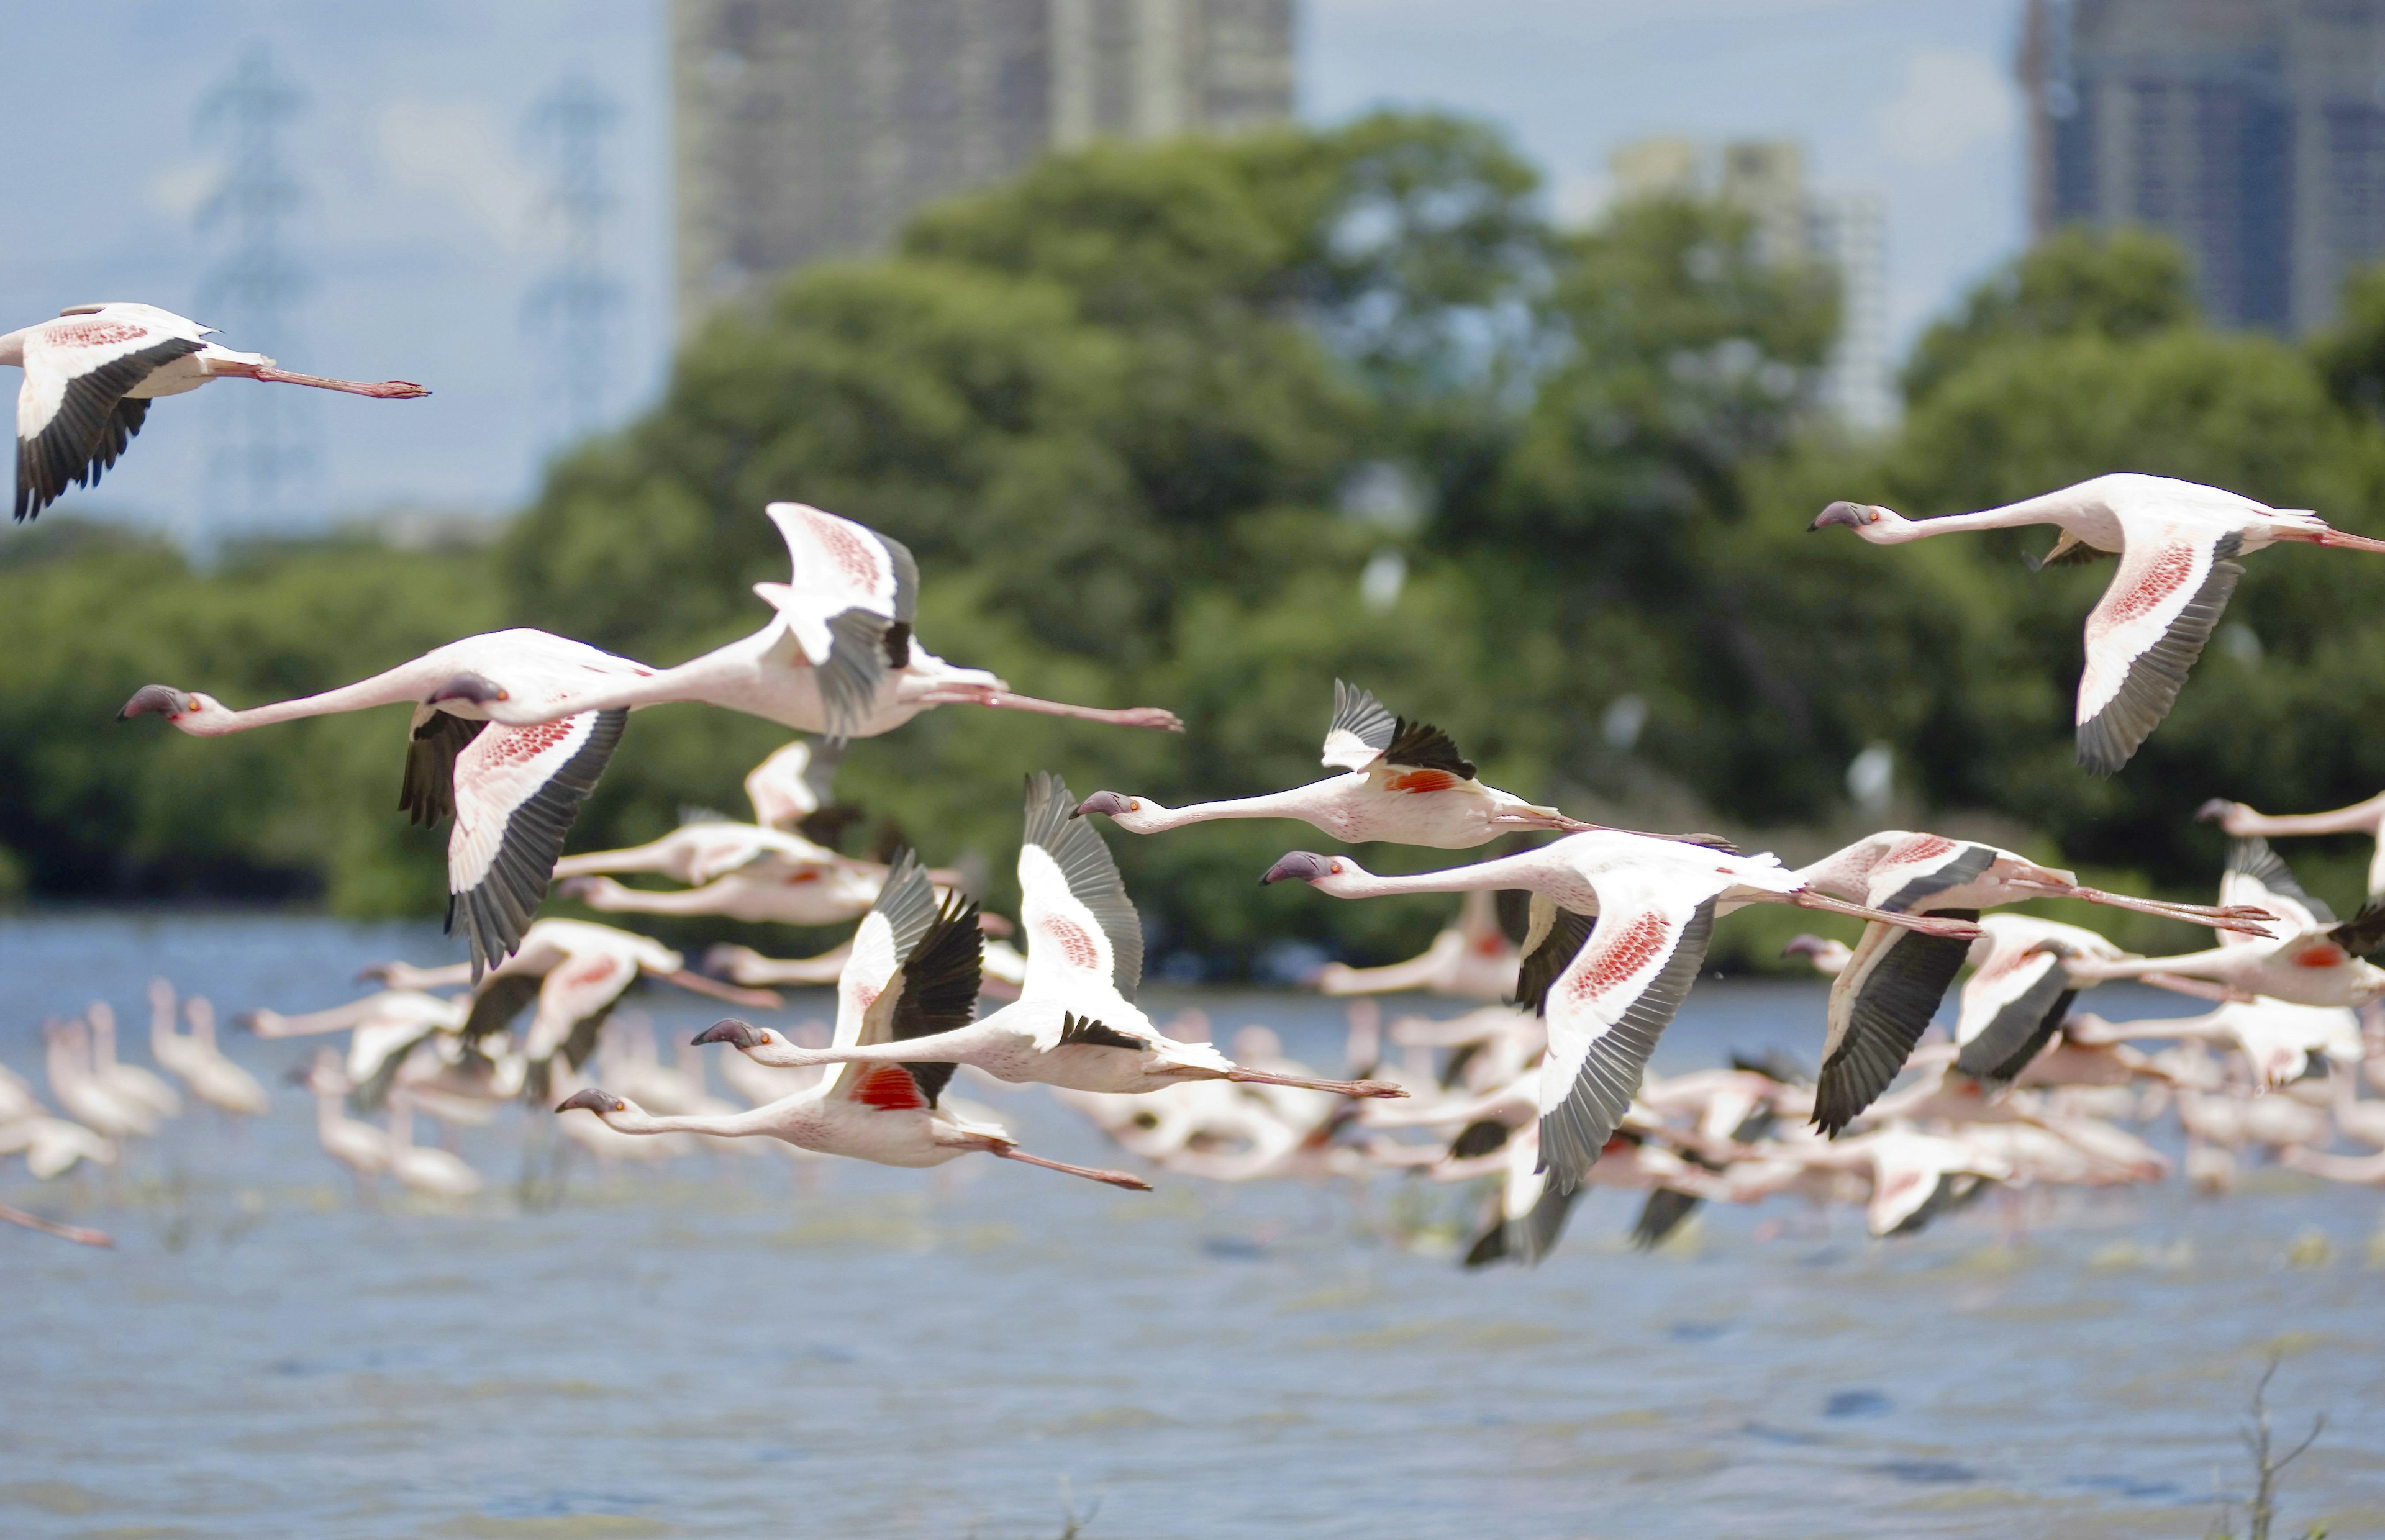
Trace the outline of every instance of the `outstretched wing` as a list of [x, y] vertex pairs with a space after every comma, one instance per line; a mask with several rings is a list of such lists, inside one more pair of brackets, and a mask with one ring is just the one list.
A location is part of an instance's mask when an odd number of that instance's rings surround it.
[[2008, 946], [1996, 950], [1965, 984], [1959, 996], [1956, 1069], [1987, 1086], [2009, 1083], [2042, 1049], [2061, 1023], [2075, 994], [2057, 951]]
[[905, 546], [868, 528], [807, 505], [775, 502], [765, 509], [788, 544], [793, 570], [790, 584], [756, 583], [755, 591], [780, 612], [797, 645], [816, 669], [830, 739], [846, 739], [868, 719], [887, 673], [908, 665], [918, 579], [916, 563]]
[[456, 820], [449, 845], [449, 932], [462, 927], [471, 946], [474, 978], [515, 950], [543, 902], [570, 826], [617, 746], [629, 714], [614, 708], [527, 727], [490, 724], [455, 753], [449, 795]]
[[1018, 864], [1022, 894], [1021, 922], [1029, 938], [1025, 995], [1053, 998], [1070, 991], [1071, 979], [1100, 978], [1130, 1002], [1136, 996], [1142, 973], [1143, 944], [1140, 919], [1110, 852], [1091, 818], [1072, 817], [1077, 800], [1058, 776], [1038, 772], [1028, 778], [1024, 837]]
[[72, 314], [28, 329], [24, 348], [24, 374], [17, 412], [18, 459], [14, 516], [19, 522], [31, 518], [62, 495], [69, 483], [94, 487], [144, 422], [147, 402], [126, 397], [160, 367], [205, 349], [198, 327], [178, 329], [158, 319], [136, 317], [112, 306], [94, 314]]
[[2115, 775], [2164, 718], [2215, 627], [2244, 568], [2235, 561], [2241, 537], [2232, 531], [2209, 539], [2169, 530], [2153, 539], [2129, 540], [2113, 580], [2086, 622], [2086, 661], [2076, 704], [2078, 764], [2098, 776]]
[[[1518, 1007], [1530, 1009], [1536, 1015], [1545, 1015], [1547, 996], [1552, 985], [1576, 957], [1596, 929], [1597, 918], [1561, 908], [1534, 894], [1530, 900], [1534, 923], [1530, 928], [1542, 932], [1535, 945], [1520, 961], [1515, 1002]], [[1538, 923], [1544, 913], [1547, 917], [1545, 929]]]
[[1328, 767], [1361, 771], [1373, 763], [1392, 743], [1397, 732], [1397, 720], [1371, 693], [1336, 678], [1334, 712], [1324, 739], [1321, 763]]
[[1630, 872], [1611, 872], [1593, 878], [1602, 914], [1596, 930], [1547, 992], [1548, 1041], [1540, 1087], [1542, 1156], [1553, 1191], [1568, 1192], [1578, 1186], [1612, 1136], [1641, 1084], [1646, 1062], [1703, 964], [1713, 925], [1715, 894], [1679, 881], [1659, 884], [1642, 880]]
[[[981, 980], [982, 939], [978, 902], [955, 893], [908, 952], [886, 997], [881, 997], [876, 1009], [888, 1012], [886, 1040], [895, 1042], [925, 1037], [966, 1026], [973, 1020]], [[928, 1105], [932, 1108], [958, 1066], [953, 1062], [922, 1062], [903, 1064]], [[853, 1094], [860, 1093], [862, 1077], [854, 1078]]]
[[1867, 876], [1867, 900], [1872, 906], [1892, 913], [1929, 912], [1926, 900], [1976, 879], [1987, 871], [2002, 852], [1995, 848], [1929, 834], [1915, 834], [1888, 850]]
[[460, 717], [431, 706], [416, 707], [398, 805], [416, 826], [431, 826], [455, 813], [454, 779], [457, 758], [489, 724]]
[[[2335, 924], [2336, 917], [2329, 906], [2303, 889], [2287, 864], [2265, 838], [2256, 836], [2232, 839], [2220, 884], [2219, 900], [2222, 905], [2250, 905], [2273, 913], [2288, 928], [2280, 934], [2298, 937]], [[2262, 938], [2223, 930], [2217, 933], [2220, 946], [2260, 944]]]
[[[1903, 1068], [1967, 955], [1969, 941], [1926, 935], [1879, 922], [1869, 922], [1847, 966], [1833, 982], [1829, 995], [1829, 1029], [1816, 1091], [1813, 1122], [1832, 1137], [1882, 1093]], [[1974, 911], [1942, 911], [1951, 918], [1977, 919]]]
[[[870, 1035], [891, 1024], [870, 1016], [871, 1009], [891, 986], [900, 969], [932, 926], [938, 914], [933, 889], [912, 851], [899, 851], [875, 901], [855, 930], [838, 978], [839, 1007], [831, 1042], [841, 1048], [886, 1040], [882, 1035]], [[836, 1073], [850, 1077], [843, 1065]]]

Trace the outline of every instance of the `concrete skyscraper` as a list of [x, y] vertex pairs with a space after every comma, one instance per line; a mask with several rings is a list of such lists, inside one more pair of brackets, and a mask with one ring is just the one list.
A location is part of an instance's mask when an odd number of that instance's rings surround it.
[[672, 0], [678, 305], [682, 327], [776, 273], [818, 258], [879, 250], [920, 204], [1010, 176], [1043, 151], [1112, 135], [1148, 139], [1197, 130], [1228, 130], [1282, 121], [1292, 109], [1292, 0]]
[[2038, 234], [2065, 223], [2145, 225], [2174, 236], [2191, 255], [2205, 312], [2220, 323], [2302, 331], [2329, 322], [2347, 269], [2385, 256], [2385, 0], [2029, 0], [2020, 72], [2030, 106], [2031, 222]]

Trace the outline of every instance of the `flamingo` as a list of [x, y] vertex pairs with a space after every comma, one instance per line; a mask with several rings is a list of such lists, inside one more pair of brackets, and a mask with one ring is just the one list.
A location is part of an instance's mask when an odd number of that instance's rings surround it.
[[2117, 960], [2129, 954], [2095, 932], [2031, 916], [1999, 914], [1981, 917], [1982, 936], [1969, 952], [1973, 972], [1962, 987], [1955, 1036], [1959, 1071], [1990, 1087], [2011, 1083], [2032, 1064], [2060, 1029], [2081, 986], [2066, 964], [2070, 958]]
[[743, 785], [757, 823], [766, 827], [791, 831], [828, 805], [832, 779], [842, 757], [842, 751], [798, 738], [771, 753], [748, 773]]
[[2334, 1087], [2331, 1109], [2338, 1132], [2345, 1137], [2385, 1149], [2385, 1103], [2362, 1099], [2359, 1090], [2359, 1074], [2354, 1071], [2346, 1070], [2331, 1075]]
[[[1261, 883], [1297, 878], [1334, 897], [1356, 898], [1414, 892], [1525, 888], [1535, 895], [1518, 994], [1549, 1018], [1549, 1050], [1541, 1074], [1542, 1145], [1555, 1192], [1571, 1191], [1609, 1141], [1640, 1082], [1648, 1056], [1697, 975], [1717, 912], [1752, 902], [1779, 902], [1862, 917], [1966, 940], [1979, 934], [1975, 924], [1911, 914], [1891, 914], [1820, 895], [1768, 854], [1753, 857], [1621, 831], [1575, 834], [1536, 850], [1454, 869], [1394, 877], [1376, 876], [1347, 858], [1292, 851], [1268, 869]], [[1591, 916], [1605, 916], [1593, 931]]]
[[1514, 992], [1520, 955], [1501, 924], [1496, 896], [1485, 889], [1465, 894], [1456, 924], [1438, 933], [1425, 952], [1405, 962], [1375, 968], [1354, 968], [1339, 962], [1329, 962], [1315, 980], [1321, 993], [1342, 996], [1415, 989], [1460, 998], [1500, 1001]]
[[387, 1135], [387, 1169], [406, 1188], [437, 1197], [458, 1198], [472, 1196], [484, 1186], [483, 1178], [469, 1164], [443, 1149], [418, 1147], [412, 1142], [412, 1124], [416, 1102], [412, 1097], [402, 1091], [390, 1097], [390, 1118]]
[[2368, 872], [2367, 889], [2370, 902], [2385, 901], [2385, 792], [2361, 802], [2324, 813], [2287, 815], [2266, 815], [2241, 802], [2213, 798], [2197, 811], [2198, 821], [2217, 821], [2225, 833], [2236, 838], [2258, 837], [2267, 838], [2348, 833], [2366, 834], [2377, 841]]
[[2335, 1183], [2385, 1187], [2385, 1150], [2364, 1156], [2348, 1156], [2328, 1153], [2291, 1144], [2281, 1150], [2279, 1161], [2289, 1168]]
[[341, 1069], [338, 1053], [328, 1048], [319, 1049], [310, 1062], [293, 1068], [287, 1078], [313, 1092], [317, 1101], [317, 1130], [320, 1148], [353, 1173], [360, 1203], [372, 1202], [378, 1177], [391, 1168], [393, 1147], [388, 1134], [371, 1124], [345, 1116], [340, 1104], [353, 1084]]
[[42, 1181], [53, 1180], [81, 1161], [110, 1167], [118, 1161], [118, 1145], [112, 1140], [78, 1123], [44, 1114], [0, 1122], [0, 1155], [23, 1154], [29, 1174]]
[[119, 721], [157, 714], [183, 734], [210, 739], [276, 723], [404, 702], [414, 707], [399, 804], [418, 826], [455, 820], [449, 842], [447, 930], [463, 929], [471, 948], [471, 978], [516, 950], [547, 892], [550, 876], [575, 817], [617, 746], [626, 722], [626, 711], [590, 711], [535, 727], [495, 725], [474, 699], [439, 692], [457, 677], [502, 676], [515, 701], [560, 699], [591, 679], [651, 674], [644, 665], [546, 632], [519, 628], [463, 639], [367, 679], [316, 695], [237, 711], [206, 695], [153, 683], [135, 692], [119, 713]]
[[94, 487], [142, 428], [151, 400], [196, 389], [217, 378], [239, 378], [311, 387], [384, 399], [419, 398], [431, 392], [410, 381], [355, 382], [286, 372], [264, 354], [237, 353], [204, 340], [213, 329], [150, 304], [118, 302], [72, 305], [55, 318], [0, 336], [0, 364], [24, 369], [17, 413], [18, 458], [14, 515], [19, 523], [35, 516], [63, 494], [69, 483]]
[[1174, 714], [1156, 708], [1105, 710], [1017, 696], [993, 674], [950, 664], [921, 648], [914, 632], [918, 580], [916, 562], [903, 544], [859, 524], [797, 503], [773, 503], [765, 509], [788, 544], [793, 571], [791, 583], [756, 583], [755, 591], [777, 614], [762, 630], [688, 663], [632, 679], [584, 682], [580, 691], [556, 700], [516, 688], [504, 672], [463, 671], [426, 699], [474, 702], [498, 721], [527, 727], [577, 713], [686, 701], [704, 702], [841, 740], [879, 736], [936, 705], [976, 704], [1132, 727], [1182, 730]]
[[[2049, 868], [1991, 844], [1893, 829], [1876, 833], [1799, 870], [1797, 876], [1817, 890], [1858, 900], [1890, 913], [1923, 913], [1976, 920], [1983, 909], [2040, 898], [2073, 898], [2270, 938], [2260, 922], [2274, 916], [2251, 905], [2211, 907], [2140, 899], [2081, 886], [2071, 872]], [[1904, 931], [1873, 921], [1838, 973], [1829, 996], [1829, 1025], [1814, 1113], [1817, 1125], [1834, 1135], [1882, 1092], [1902, 1068], [1974, 944]]]
[[181, 1080], [199, 1099], [231, 1114], [248, 1116], [259, 1115], [269, 1109], [270, 1096], [254, 1075], [224, 1055], [217, 1046], [214, 1007], [202, 997], [192, 997], [183, 1006], [190, 1028], [187, 1036], [175, 1031], [176, 995], [170, 984], [161, 977], [150, 983], [152, 1055], [159, 1064]]
[[2353, 1068], [2360, 1063], [2362, 1048], [2355, 1013], [2348, 1009], [2301, 1005], [2269, 998], [2248, 1002], [2229, 1000], [2201, 1017], [2154, 1018], [2116, 1025], [2086, 1012], [2072, 1018], [2066, 1031], [2083, 1045], [2101, 1046], [2149, 1039], [2168, 1040], [2196, 1039], [2227, 1043], [2242, 1053], [2259, 1089], [2281, 1087], [2300, 1079], [2310, 1067], [2314, 1054]]
[[861, 1043], [847, 1039], [828, 1049], [800, 1049], [777, 1033], [743, 1025], [739, 1045], [760, 1062], [787, 1068], [835, 1062], [972, 1064], [1005, 1082], [1040, 1082], [1089, 1092], [1140, 1093], [1188, 1079], [1217, 1079], [1360, 1097], [1405, 1095], [1386, 1083], [1324, 1080], [1239, 1065], [1207, 1043], [1183, 1043], [1164, 1034], [1132, 1000], [1142, 980], [1142, 924], [1110, 852], [1094, 826], [1074, 814], [1075, 801], [1059, 776], [1038, 773], [1028, 779], [1024, 830], [1018, 865], [1028, 948], [1026, 975], [1019, 999], [985, 1018], [920, 1040]]
[[85, 1013], [90, 1031], [90, 1057], [93, 1078], [114, 1092], [146, 1108], [159, 1120], [180, 1115], [182, 1099], [164, 1078], [143, 1067], [119, 1062], [116, 1052], [116, 1020], [112, 1008], [105, 1001], [94, 1001]]
[[91, 1071], [89, 1030], [82, 1021], [53, 1020], [44, 1024], [47, 1076], [54, 1097], [72, 1119], [117, 1141], [155, 1133], [158, 1117], [153, 1108], [98, 1080]]
[[2385, 907], [2369, 906], [2352, 921], [2338, 925], [2326, 906], [2302, 890], [2283, 861], [2259, 838], [2234, 840], [2221, 885], [2222, 901], [2252, 901], [2281, 917], [2277, 940], [2260, 941], [2222, 931], [2219, 948], [2202, 952], [2157, 958], [2074, 959], [2066, 963], [2073, 977], [2092, 983], [2133, 976], [2180, 992], [2247, 1003], [2260, 996], [2304, 1006], [2356, 1008], [2385, 996], [2385, 971], [2363, 960], [2385, 943]]
[[47, 1111], [29, 1082], [4, 1064], [0, 1064], [0, 1123], [46, 1115]]
[[1830, 503], [1812, 521], [1812, 530], [1844, 525], [1871, 544], [1898, 544], [1946, 533], [2052, 524], [2062, 532], [2041, 565], [2119, 556], [2119, 567], [2086, 623], [2086, 662], [2076, 702], [2078, 764], [2106, 777], [2121, 768], [2167, 714], [2244, 570], [2237, 559], [2280, 540], [2384, 553], [2385, 542], [2339, 531], [2309, 511], [2274, 509], [2233, 492], [2167, 478], [2120, 472], [2001, 507], [1916, 521], [1883, 507], [1842, 501]]
[[1344, 773], [1282, 792], [1171, 809], [1146, 798], [1097, 790], [1075, 811], [1102, 813], [1130, 833], [1146, 834], [1218, 819], [1288, 818], [1305, 822], [1348, 844], [1380, 840], [1444, 849], [1467, 849], [1518, 830], [1581, 831], [1593, 826], [1480, 783], [1474, 764], [1462, 757], [1446, 733], [1428, 724], [1392, 715], [1371, 693], [1336, 679], [1334, 712], [1323, 741], [1322, 764]]
[[[981, 1152], [1132, 1189], [1148, 1191], [1148, 1184], [1128, 1174], [1068, 1165], [1027, 1153], [999, 1126], [965, 1118], [937, 1104], [953, 1071], [947, 1064], [844, 1064], [818, 1087], [741, 1113], [656, 1116], [595, 1087], [577, 1092], [557, 1106], [558, 1112], [583, 1109], [617, 1133], [644, 1136], [692, 1133], [735, 1137], [767, 1136], [811, 1149], [898, 1166], [932, 1167], [971, 1152]], [[966, 1021], [974, 1006], [980, 935], [973, 902], [955, 897], [940, 912], [926, 876], [908, 857], [897, 861], [893, 874], [856, 936], [852, 958], [839, 984], [838, 1044], [900, 1042], [933, 1035], [950, 1023]], [[755, 1038], [754, 1027], [726, 1020], [695, 1039], [744, 1047]]]

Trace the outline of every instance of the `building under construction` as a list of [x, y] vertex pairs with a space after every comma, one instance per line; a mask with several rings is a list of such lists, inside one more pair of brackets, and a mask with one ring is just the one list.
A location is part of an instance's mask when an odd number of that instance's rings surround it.
[[1043, 152], [1109, 135], [1141, 138], [1247, 128], [1287, 119], [1292, 104], [1292, 0], [672, 0], [678, 310], [682, 327], [776, 273], [818, 258], [879, 250], [923, 202], [1005, 179]]

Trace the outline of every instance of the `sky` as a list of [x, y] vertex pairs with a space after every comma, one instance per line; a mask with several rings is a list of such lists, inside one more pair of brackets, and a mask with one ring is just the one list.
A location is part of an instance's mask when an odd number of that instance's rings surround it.
[[[201, 111], [211, 93], [258, 44], [306, 94], [282, 152], [302, 195], [288, 223], [290, 251], [309, 279], [290, 334], [272, 347], [286, 367], [354, 379], [409, 378], [434, 389], [431, 400], [395, 403], [286, 391], [315, 454], [278, 510], [249, 506], [225, 475], [219, 448], [243, 406], [232, 385], [164, 404], [100, 489], [68, 500], [84, 511], [203, 536], [393, 514], [497, 515], [519, 506], [574, 426], [550, 345], [529, 323], [529, 297], [558, 260], [551, 160], [531, 130], [536, 106], [569, 76], [591, 78], [621, 109], [605, 144], [616, 205], [606, 260], [622, 286], [603, 388], [606, 417], [618, 421], [660, 390], [670, 331], [667, 67], [664, 0], [412, 0], [399, 6], [322, 0], [78, 0], [77, 5], [0, 6], [0, 56], [13, 61], [0, 129], [19, 152], [0, 160], [0, 330], [92, 299], [141, 299], [211, 321], [230, 308], [208, 277], [229, 255], [229, 228], [199, 217], [231, 168], [232, 143]], [[1655, 134], [1794, 139], [1817, 190], [1878, 193], [1888, 206], [1891, 317], [1898, 345], [2022, 242], [2021, 121], [2011, 72], [2020, 0], [1298, 0], [1301, 115], [1329, 123], [1380, 104], [1455, 109], [1499, 124], [1544, 171], [1557, 210], [1587, 217], [1606, 195], [1606, 156], [1618, 143]]]

